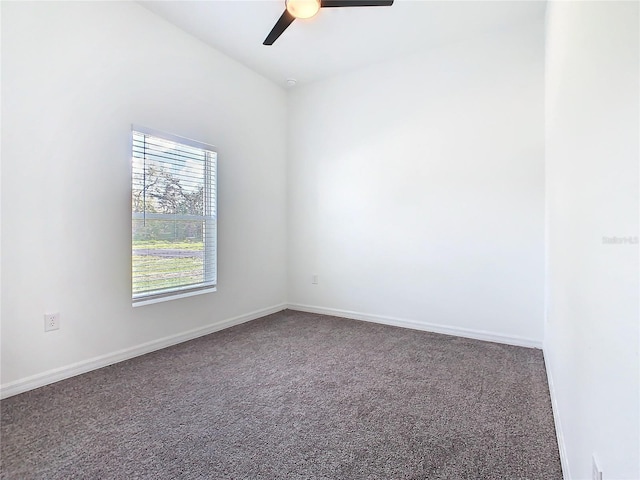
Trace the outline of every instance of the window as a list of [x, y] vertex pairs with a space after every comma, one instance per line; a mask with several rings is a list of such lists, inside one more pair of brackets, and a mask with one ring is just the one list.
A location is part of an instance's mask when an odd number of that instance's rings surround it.
[[132, 297], [134, 306], [166, 299], [215, 291], [217, 277], [216, 246], [217, 239], [216, 192], [216, 176], [217, 154], [212, 146], [187, 139], [134, 126], [132, 133]]

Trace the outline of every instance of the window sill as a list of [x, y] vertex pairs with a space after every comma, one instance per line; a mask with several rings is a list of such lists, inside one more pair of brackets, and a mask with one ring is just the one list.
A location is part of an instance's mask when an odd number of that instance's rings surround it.
[[202, 289], [183, 292], [177, 292], [173, 294], [160, 297], [146, 299], [142, 299], [132, 302], [132, 307], [136, 308], [136, 307], [169, 301], [177, 299], [210, 293], [218, 291], [217, 290], [216, 286], [208, 288]]

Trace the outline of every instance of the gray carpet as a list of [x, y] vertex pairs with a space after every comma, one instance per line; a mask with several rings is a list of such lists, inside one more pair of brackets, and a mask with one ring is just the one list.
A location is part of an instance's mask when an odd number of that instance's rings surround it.
[[543, 358], [540, 351], [306, 313], [286, 311], [1, 401], [1, 477], [7, 479], [125, 479], [142, 478], [229, 479], [562, 479]]

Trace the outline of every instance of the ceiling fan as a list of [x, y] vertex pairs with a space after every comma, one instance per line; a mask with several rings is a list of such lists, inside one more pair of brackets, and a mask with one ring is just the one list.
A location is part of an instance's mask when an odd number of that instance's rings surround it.
[[278, 20], [273, 28], [264, 41], [262, 45], [272, 45], [275, 41], [297, 17], [303, 19], [310, 18], [317, 14], [320, 8], [355, 7], [384, 6], [391, 6], [394, 0], [285, 0], [286, 9]]

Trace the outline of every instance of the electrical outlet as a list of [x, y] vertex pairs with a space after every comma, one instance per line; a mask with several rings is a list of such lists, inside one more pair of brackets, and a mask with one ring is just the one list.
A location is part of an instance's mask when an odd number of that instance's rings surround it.
[[311, 283], [315, 285], [319, 284], [318, 283], [318, 276], [317, 274], [313, 274], [312, 277], [312, 281]]
[[592, 456], [592, 480], [602, 480], [602, 472], [599, 467], [596, 460], [595, 456]]
[[60, 328], [60, 313], [48, 313], [44, 315], [44, 328], [45, 332], [56, 330]]

